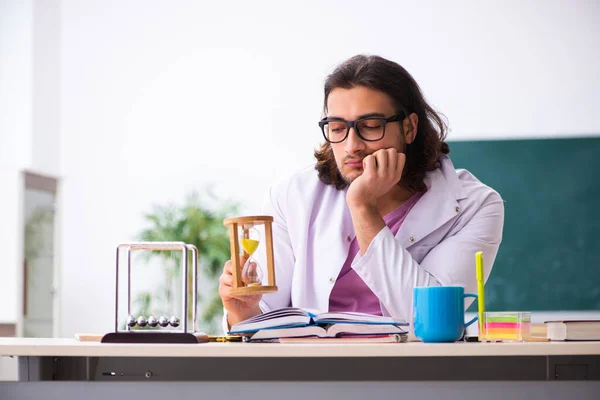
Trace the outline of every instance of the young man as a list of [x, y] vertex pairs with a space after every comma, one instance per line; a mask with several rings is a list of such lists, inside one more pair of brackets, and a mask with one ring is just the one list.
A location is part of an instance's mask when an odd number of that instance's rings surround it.
[[400, 65], [377, 56], [355, 56], [337, 67], [325, 82], [324, 119], [318, 123], [326, 141], [315, 154], [317, 164], [298, 172], [285, 182], [272, 188], [261, 213], [274, 216], [273, 231], [277, 292], [267, 295], [235, 298], [229, 295], [232, 283], [231, 264], [227, 262], [220, 280], [219, 292], [226, 311], [224, 322], [229, 326], [265, 311], [290, 306], [335, 311], [356, 311], [390, 316], [412, 322], [412, 294], [415, 286], [455, 285], [464, 286], [465, 292], [476, 293], [475, 252], [483, 251], [487, 280], [501, 241], [504, 216], [503, 202], [499, 194], [479, 181], [466, 170], [456, 170], [448, 156], [449, 146], [444, 142], [446, 129], [442, 120], [428, 104], [412, 76]]

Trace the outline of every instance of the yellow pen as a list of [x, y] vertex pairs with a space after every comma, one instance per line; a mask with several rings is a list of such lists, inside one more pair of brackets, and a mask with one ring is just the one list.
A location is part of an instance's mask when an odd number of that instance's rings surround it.
[[484, 276], [483, 253], [480, 251], [476, 253], [476, 273], [478, 293], [478, 309], [479, 331], [478, 335], [481, 342], [483, 334], [483, 317], [485, 310], [484, 284]]

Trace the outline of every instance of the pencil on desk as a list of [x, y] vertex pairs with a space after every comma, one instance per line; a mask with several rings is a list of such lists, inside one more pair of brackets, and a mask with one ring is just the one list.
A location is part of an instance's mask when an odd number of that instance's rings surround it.
[[481, 342], [483, 335], [483, 328], [484, 324], [483, 317], [485, 310], [484, 284], [484, 274], [483, 255], [481, 251], [476, 253], [476, 273], [478, 293], [478, 308], [479, 330], [478, 335]]
[[212, 342], [242, 342], [243, 337], [239, 336], [209, 336], [209, 341]]
[[549, 342], [550, 340], [549, 338], [545, 337], [533, 337], [533, 336], [525, 340], [527, 342]]
[[102, 334], [82, 333], [76, 333], [75, 336], [76, 340], [83, 342], [100, 342], [102, 339], [104, 335]]

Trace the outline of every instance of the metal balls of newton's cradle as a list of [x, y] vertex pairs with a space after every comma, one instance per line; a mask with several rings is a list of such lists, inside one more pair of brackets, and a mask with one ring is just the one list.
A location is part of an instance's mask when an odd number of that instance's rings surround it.
[[137, 320], [137, 325], [141, 327], [145, 327], [147, 325], [147, 321], [145, 317], [143, 316], [139, 316]]
[[[114, 331], [103, 336], [101, 342], [106, 343], [205, 343], [210, 340], [206, 334], [194, 331], [197, 319], [197, 301], [198, 251], [196, 247], [182, 242], [138, 242], [117, 245], [116, 256], [115, 322]], [[147, 317], [142, 315], [135, 317], [131, 312], [131, 252], [137, 250], [162, 251], [181, 251], [182, 307], [183, 316], [181, 319], [175, 316], [168, 317], [163, 315], [157, 318], [151, 315]], [[123, 250], [126, 251], [127, 257], [127, 317], [125, 326], [126, 330], [119, 329], [119, 285], [120, 255]], [[188, 297], [192, 296], [192, 330], [188, 329]], [[189, 259], [188, 255], [190, 251], [193, 275], [191, 293], [188, 286]], [[151, 329], [133, 330], [137, 326], [143, 328], [147, 327]]]
[[150, 316], [148, 319], [148, 326], [152, 327], [156, 327], [158, 323], [157, 319], [153, 316]]
[[148, 317], [147, 319], [143, 316], [139, 316], [137, 319], [131, 315], [129, 315], [126, 322], [128, 327], [132, 328], [136, 326], [143, 327], [150, 326], [148, 327], [154, 328], [158, 326], [163, 327], [168, 327], [169, 325], [176, 328], [180, 325], [180, 319], [174, 316], [173, 315], [170, 319], [164, 316], [162, 316], [157, 319], [153, 316]]
[[161, 316], [158, 321], [158, 324], [162, 327], [167, 327], [169, 324], [169, 319], [167, 317], [163, 316]]

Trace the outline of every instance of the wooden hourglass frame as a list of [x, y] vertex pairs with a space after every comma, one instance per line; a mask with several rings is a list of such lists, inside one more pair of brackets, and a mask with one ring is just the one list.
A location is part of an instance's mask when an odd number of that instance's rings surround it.
[[[275, 281], [272, 228], [273, 217], [269, 216], [246, 216], [240, 217], [228, 218], [224, 220], [224, 225], [229, 227], [230, 231], [230, 242], [233, 284], [231, 292], [231, 296], [247, 296], [275, 292], [278, 290]], [[267, 285], [247, 286], [242, 279], [242, 270], [243, 266], [240, 262], [240, 245], [238, 235], [239, 229], [242, 229], [244, 237], [248, 237], [248, 233], [249, 229], [263, 224], [265, 228], [266, 256], [267, 264], [266, 268], [267, 278]], [[245, 258], [248, 259], [250, 255], [244, 251]]]

